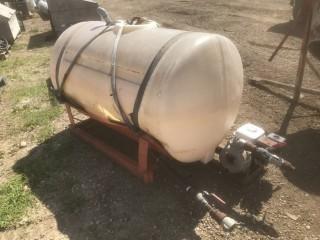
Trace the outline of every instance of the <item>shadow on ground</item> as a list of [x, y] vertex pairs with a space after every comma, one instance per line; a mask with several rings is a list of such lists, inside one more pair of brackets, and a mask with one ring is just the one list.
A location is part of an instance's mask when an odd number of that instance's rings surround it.
[[290, 160], [297, 169], [293, 172], [289, 172], [283, 171], [284, 175], [288, 180], [301, 189], [311, 194], [320, 195], [320, 158], [319, 160], [320, 152], [320, 129], [307, 129], [287, 136], [288, 142], [288, 146], [284, 149], [283, 153], [284, 157]]
[[316, 116], [320, 116], [320, 110], [319, 106], [310, 101], [305, 101], [301, 98], [298, 103], [294, 103], [291, 98], [289, 94], [293, 94], [291, 93], [286, 93], [286, 95], [283, 91], [279, 91], [279, 88], [276, 88], [271, 86], [267, 86], [260, 84], [251, 83], [251, 85], [255, 87], [260, 90], [262, 90], [278, 98], [283, 101], [288, 102], [289, 106], [286, 113], [284, 115], [283, 120], [280, 126], [279, 127], [278, 133], [285, 136], [289, 127], [290, 123], [294, 117], [294, 113], [297, 107], [301, 107], [305, 109], [310, 111], [314, 111], [314, 115], [305, 116], [307, 117]]
[[49, 32], [45, 32], [33, 35], [30, 37], [29, 42], [27, 48], [29, 50], [39, 48], [46, 47], [50, 46], [54, 44], [56, 39], [56, 35], [51, 31], [47, 31]]
[[[200, 239], [194, 230], [206, 213], [192, 198], [186, 194], [183, 188], [162, 164], [158, 165], [156, 172], [156, 179], [153, 184], [145, 185], [139, 180], [98, 153], [92, 148], [76, 139], [67, 130], [58, 134], [32, 150], [29, 155], [18, 161], [14, 167], [15, 171], [26, 176], [30, 184], [31, 189], [40, 201], [44, 203], [56, 217], [59, 230], [71, 239]], [[215, 192], [224, 197], [232, 206], [240, 204], [242, 208], [257, 215], [261, 210], [262, 203], [268, 200], [272, 194], [272, 185], [265, 181], [258, 181], [249, 187], [240, 188], [231, 177], [225, 174], [218, 166], [198, 164], [183, 165], [170, 161], [169, 164], [181, 175], [200, 189]], [[262, 230], [262, 234], [277, 236], [274, 229], [268, 231]], [[256, 231], [260, 230], [256, 225], [248, 226]]]
[[[307, 27], [305, 22], [300, 22], [290, 21], [283, 23], [277, 24], [268, 29], [268, 32], [271, 32], [283, 34], [284, 37], [287, 34], [289, 34], [289, 37], [296, 37], [302, 39], [304, 38], [306, 29]], [[320, 60], [320, 43], [319, 36], [317, 36], [317, 42], [315, 38], [309, 45], [309, 52], [318, 60]]]
[[301, 23], [298, 24], [293, 21], [287, 21], [289, 22], [281, 23], [277, 24], [268, 29], [268, 33], [269, 32], [279, 33], [284, 35], [290, 33], [290, 36], [301, 38], [303, 38], [304, 32], [304, 25], [305, 24]]
[[319, 117], [320, 111], [318, 106], [312, 106], [311, 104], [300, 101], [299, 103], [292, 103], [292, 100], [286, 96], [265, 86], [257, 85], [256, 87], [269, 93], [283, 100], [290, 102], [288, 109], [279, 128], [279, 133], [287, 137], [287, 147], [281, 150], [281, 155], [292, 163], [296, 167], [295, 171], [283, 171], [284, 176], [293, 184], [299, 188], [309, 193], [313, 194], [320, 195], [320, 158], [319, 160], [320, 152], [320, 129], [313, 129], [311, 128], [296, 132], [297, 133], [287, 135], [287, 130], [292, 119], [297, 117], [294, 115], [295, 111], [298, 106], [302, 107], [308, 110], [314, 111], [311, 115], [301, 116], [304, 117]]

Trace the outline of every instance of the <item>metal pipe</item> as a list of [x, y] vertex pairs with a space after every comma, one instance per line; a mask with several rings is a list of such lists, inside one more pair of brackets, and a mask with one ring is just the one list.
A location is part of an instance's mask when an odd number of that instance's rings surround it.
[[293, 98], [293, 100], [296, 104], [299, 100], [301, 91], [302, 83], [304, 76], [306, 61], [308, 50], [308, 46], [310, 39], [311, 25], [313, 16], [313, 12], [312, 8], [313, 6], [313, 2], [311, 1], [306, 3], [308, 8], [308, 12], [309, 12], [307, 20], [306, 25], [305, 33], [301, 48], [301, 52], [299, 62], [296, 81], [295, 86], [295, 90]]
[[[280, 87], [284, 89], [291, 90], [297, 89], [296, 88], [296, 86], [291, 84], [282, 83], [277, 81], [262, 79], [249, 79], [249, 83], [254, 84], [263, 84]], [[320, 95], [320, 90], [318, 90], [307, 88], [301, 87], [301, 92], [317, 95]]]

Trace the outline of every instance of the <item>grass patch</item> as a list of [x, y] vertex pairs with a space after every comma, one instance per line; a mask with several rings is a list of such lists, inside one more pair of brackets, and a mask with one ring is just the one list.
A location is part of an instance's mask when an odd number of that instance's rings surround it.
[[54, 132], [54, 127], [50, 125], [44, 126], [39, 129], [37, 133], [36, 138], [37, 142], [41, 143], [42, 142], [43, 142], [48, 139], [52, 136], [53, 136]]
[[11, 116], [10, 116], [13, 120], [9, 127], [9, 133], [15, 135], [19, 134], [26, 131], [33, 131], [30, 138], [38, 142], [42, 142], [51, 137], [54, 132], [52, 121], [60, 115], [62, 111], [62, 108], [57, 106], [50, 106], [50, 99], [46, 84], [46, 80], [48, 77], [48, 73], [50, 58], [50, 48], [45, 48], [40, 50], [26, 51], [27, 42], [17, 40], [12, 49], [12, 53], [8, 59], [0, 62], [0, 72], [7, 77], [9, 83], [4, 93], [3, 98], [8, 102], [9, 108], [13, 109]]
[[[6, 61], [0, 61], [0, 67], [2, 75], [5, 75], [9, 81], [19, 81], [19, 83], [24, 83], [23, 86], [28, 86], [28, 84], [37, 80], [41, 81], [42, 78], [44, 82], [47, 77], [50, 59], [49, 48], [48, 51], [40, 52], [24, 52], [20, 54], [11, 55]], [[15, 52], [17, 53], [24, 50], [19, 50]]]
[[13, 109], [13, 118], [16, 119], [16, 123], [13, 125], [12, 134], [27, 131], [34, 131], [35, 140], [40, 143], [46, 140], [54, 134], [54, 128], [52, 122], [63, 112], [62, 107], [58, 105], [53, 106], [49, 104], [50, 100], [50, 96], [48, 94], [46, 83], [42, 82], [28, 87], [22, 87], [15, 89], [10, 90], [9, 94], [10, 100], [14, 106]]
[[[54, 127], [53, 122], [62, 112], [62, 107], [58, 106], [51, 106], [45, 81], [48, 77], [49, 73], [50, 52], [49, 43], [44, 42], [45, 47], [28, 50], [29, 36], [23, 36], [12, 45], [10, 57], [4, 61], [0, 61], [0, 71], [7, 79], [7, 85], [4, 89], [1, 97], [6, 106], [6, 110], [3, 114], [3, 120], [11, 119], [8, 123], [9, 129], [14, 131], [10, 138], [14, 140], [18, 136], [24, 133], [23, 136], [42, 143], [54, 134]], [[0, 187], [0, 230], [7, 229], [15, 226], [20, 221], [35, 198], [34, 195], [48, 197], [55, 200], [61, 199], [63, 207], [72, 211], [83, 204], [84, 198], [82, 192], [78, 190], [74, 195], [72, 190], [77, 183], [76, 178], [68, 179], [73, 168], [69, 154], [73, 148], [72, 143], [66, 136], [53, 141], [49, 140], [44, 144], [39, 145], [35, 154], [31, 153], [23, 159], [19, 160], [14, 167], [16, 175], [5, 184]], [[40, 30], [33, 26], [29, 33], [38, 33]], [[4, 157], [4, 152], [0, 152], [0, 159]], [[29, 185], [32, 191], [24, 186]], [[25, 134], [26, 131], [31, 133]]]
[[14, 43], [12, 47], [11, 46], [11, 51], [16, 51], [20, 50], [25, 49], [27, 48], [27, 44], [25, 43], [16, 43], [18, 42]]
[[[62, 109], [59, 106], [55, 107], [50, 107], [52, 106], [41, 109], [35, 109], [23, 111], [21, 114], [21, 119], [23, 122], [23, 126], [21, 127], [31, 130], [37, 127], [52, 127], [51, 122], [62, 113]], [[45, 133], [46, 132], [50, 131], [47, 129], [45, 129]]]
[[38, 109], [38, 106], [27, 106], [22, 109], [15, 109], [12, 114], [15, 121], [12, 125], [11, 134], [18, 134], [21, 132], [32, 132], [33, 139], [39, 143], [43, 142], [49, 138], [54, 135], [54, 130], [53, 121], [62, 114], [63, 110], [61, 106], [53, 106], [47, 105], [49, 106], [43, 106]]
[[[0, 69], [1, 69], [5, 72], [9, 70], [15, 70], [15, 68], [20, 67], [18, 66], [24, 65], [25, 61], [25, 59], [16, 57], [11, 57], [13, 58], [8, 58], [7, 60], [3, 61], [0, 62]], [[14, 69], [11, 69], [12, 68]]]
[[36, 129], [35, 134], [35, 140], [39, 143], [43, 142], [53, 136], [54, 132], [53, 120], [54, 120], [63, 112], [61, 107], [60, 106], [56, 106], [52, 107], [51, 106], [38, 110], [24, 111], [22, 114], [22, 129], [31, 131], [32, 130]]
[[33, 197], [30, 191], [25, 189], [26, 183], [25, 178], [19, 175], [13, 178], [8, 182], [1, 186], [0, 187], [0, 230], [4, 230], [14, 226], [23, 216], [26, 212], [28, 208], [32, 205]]
[[30, 99], [32, 98], [39, 101], [40, 100], [47, 100], [48, 98], [48, 91], [45, 83], [43, 82], [31, 86], [23, 87], [22, 87], [10, 90], [10, 95], [11, 101], [15, 104], [19, 103], [20, 101], [27, 98]]

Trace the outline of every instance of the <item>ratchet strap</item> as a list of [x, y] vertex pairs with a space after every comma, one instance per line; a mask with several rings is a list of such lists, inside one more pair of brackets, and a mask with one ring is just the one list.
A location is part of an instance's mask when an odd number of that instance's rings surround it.
[[133, 113], [131, 113], [131, 117], [134, 124], [136, 128], [139, 128], [139, 112], [143, 98], [146, 89], [149, 81], [162, 58], [165, 54], [172, 46], [175, 43], [180, 39], [189, 33], [190, 32], [183, 32], [178, 34], [172, 38], [166, 43], [163, 46], [156, 55], [150, 65], [145, 75], [138, 91], [136, 99], [134, 105]]
[[[70, 35], [68, 39], [67, 39], [58, 56], [56, 65], [55, 74], [55, 80], [57, 89], [61, 88], [60, 87], [60, 84], [58, 80], [59, 79], [60, 69], [62, 58], [64, 54], [66, 49], [73, 38], [76, 34], [78, 32], [83, 28], [79, 27], [74, 31], [74, 33]], [[58, 100], [61, 101], [63, 96], [60, 96], [59, 91], [59, 90], [55, 92], [55, 94]]]
[[[63, 89], [67, 79], [69, 76], [73, 68], [77, 62], [79, 58], [85, 49], [94, 41], [103, 34], [109, 31], [111, 28], [110, 26], [106, 26], [104, 29], [92, 38], [84, 45], [80, 48], [80, 49], [76, 54], [74, 58], [71, 62], [63, 76], [60, 87], [59, 85], [58, 88], [58, 90], [56, 96], [57, 94], [58, 99], [62, 100], [63, 102]], [[60, 54], [62, 59], [63, 52], [66, 50], [64, 49]], [[56, 81], [58, 82], [57, 78], [59, 77], [56, 74]], [[60, 60], [61, 62], [61, 59]]]

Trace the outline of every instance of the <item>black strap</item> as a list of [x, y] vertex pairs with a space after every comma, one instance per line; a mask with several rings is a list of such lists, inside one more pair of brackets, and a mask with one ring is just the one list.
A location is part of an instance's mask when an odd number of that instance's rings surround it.
[[74, 58], [67, 69], [64, 75], [60, 86], [58, 90], [59, 92], [59, 96], [63, 97], [63, 90], [65, 83], [73, 68], [77, 62], [79, 58], [85, 49], [94, 41], [103, 34], [107, 32], [111, 29], [109, 26], [107, 26], [100, 32], [92, 38], [79, 50]]
[[139, 116], [138, 116], [143, 97], [147, 86], [150, 79], [155, 69], [164, 55], [172, 45], [184, 36], [190, 32], [183, 32], [178, 34], [172, 38], [166, 43], [163, 46], [156, 55], [150, 65], [146, 73], [138, 91], [136, 99], [134, 105], [133, 113], [131, 114], [132, 120], [135, 125], [135, 127], [139, 128]]
[[76, 33], [80, 31], [81, 27], [79, 27], [74, 31], [76, 32], [72, 33], [66, 41], [59, 54], [57, 60], [55, 72], [56, 77], [55, 78], [56, 86], [58, 90], [60, 87], [59, 80], [58, 82], [60, 71], [60, 69], [62, 58], [64, 54], [67, 47], [75, 35]]

